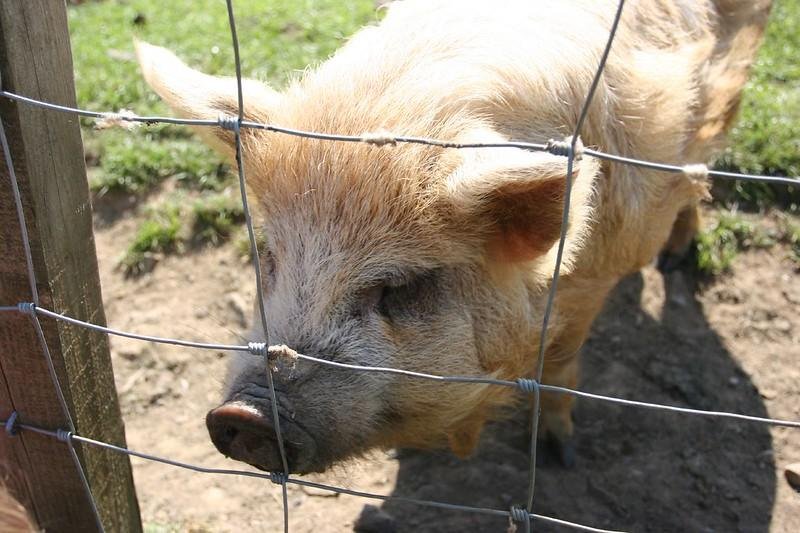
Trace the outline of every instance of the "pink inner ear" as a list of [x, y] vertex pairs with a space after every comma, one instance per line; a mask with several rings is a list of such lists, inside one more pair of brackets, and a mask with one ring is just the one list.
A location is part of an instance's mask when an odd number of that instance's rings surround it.
[[564, 177], [536, 182], [512, 185], [496, 191], [489, 204], [488, 214], [495, 222], [495, 229], [487, 244], [487, 249], [491, 257], [499, 261], [508, 262], [530, 261], [545, 254], [558, 239], [560, 235], [563, 210]]

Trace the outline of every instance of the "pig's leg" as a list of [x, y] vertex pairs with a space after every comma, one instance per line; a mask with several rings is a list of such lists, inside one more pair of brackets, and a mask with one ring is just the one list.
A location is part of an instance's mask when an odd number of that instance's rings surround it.
[[[590, 331], [592, 323], [602, 307], [608, 292], [616, 284], [615, 280], [575, 283], [565, 282], [558, 302], [559, 314], [565, 322], [548, 347], [545, 356], [545, 363], [541, 383], [576, 389], [578, 385], [579, 367], [579, 351]], [[542, 405], [540, 433], [543, 439], [549, 440], [563, 465], [569, 467], [574, 466], [576, 450], [573, 437], [574, 431], [572, 416], [575, 398], [567, 394], [550, 393], [542, 392], [541, 397]]]
[[[574, 427], [572, 417], [572, 412], [576, 399], [571, 395], [542, 392], [541, 396], [542, 408], [540, 420], [540, 441], [545, 442], [551, 446], [563, 466], [568, 467], [574, 466], [576, 453], [574, 438]], [[577, 354], [573, 354], [570, 358], [550, 368], [545, 367], [542, 379], [543, 383], [567, 387], [573, 389], [577, 387], [579, 366]]]
[[658, 258], [658, 269], [662, 272], [666, 273], [676, 270], [681, 262], [689, 251], [691, 244], [701, 224], [701, 220], [699, 210], [697, 205], [692, 205], [679, 212], [669, 237]]

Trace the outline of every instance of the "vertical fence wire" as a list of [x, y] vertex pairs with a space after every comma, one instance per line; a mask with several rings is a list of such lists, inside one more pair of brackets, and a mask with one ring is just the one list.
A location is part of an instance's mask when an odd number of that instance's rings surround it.
[[[552, 283], [548, 295], [542, 324], [535, 381], [541, 383], [543, 372], [546, 347], [546, 336], [558, 286], [569, 220], [569, 215], [575, 156], [581, 130], [587, 116], [594, 95], [601, 79], [620, 22], [625, 0], [619, 0], [607, 41], [578, 118], [571, 140], [568, 154], [564, 201], [560, 236], [558, 244]], [[533, 511], [535, 491], [538, 429], [541, 411], [541, 404], [539, 390], [537, 386], [531, 417], [531, 427], [530, 462], [527, 508], [529, 516]]]
[[[255, 273], [256, 289], [256, 295], [265, 344], [269, 345], [268, 326], [263, 295], [263, 285], [260, 261], [258, 248], [249, 207], [242, 150], [241, 133], [241, 124], [244, 118], [244, 106], [240, 54], [239, 45], [232, 0], [226, 0], [227, 11], [234, 55], [238, 105], [238, 115], [233, 132], [235, 141], [235, 155], [238, 171], [239, 185], [244, 214], [249, 238], [251, 255]], [[283, 474], [281, 481], [284, 529], [285, 533], [289, 532], [288, 511], [288, 492], [286, 480], [290, 474], [281, 427], [279, 411], [272, 370], [270, 366], [268, 352], [265, 351], [264, 360], [276, 438], [281, 459]]]
[[14, 200], [24, 250], [29, 284], [31, 292], [32, 300], [37, 306], [40, 302], [28, 232], [18, 183], [11, 155], [10, 147], [5, 132], [3, 121], [0, 119], [0, 141], [2, 145], [3, 154], [5, 158]]

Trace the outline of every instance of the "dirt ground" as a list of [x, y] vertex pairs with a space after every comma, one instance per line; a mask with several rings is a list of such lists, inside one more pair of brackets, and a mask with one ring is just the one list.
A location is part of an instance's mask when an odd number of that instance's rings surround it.
[[[800, 283], [784, 247], [742, 253], [729, 275], [701, 287], [682, 271], [664, 277], [652, 267], [623, 281], [613, 294], [584, 349], [582, 390], [654, 402], [800, 420]], [[800, 532], [800, 493], [793, 491], [784, 477], [784, 466], [800, 460], [800, 432], [749, 423], [693, 417], [580, 401], [577, 410], [578, 465], [569, 471], [551, 462], [538, 469], [535, 512], [593, 526], [637, 531]], [[251, 271], [230, 245], [163, 259], [152, 273], [136, 279], [126, 278], [115, 266], [136, 225], [137, 209], [109, 199], [96, 200], [96, 236], [107, 317], [111, 326], [144, 333], [214, 342], [238, 342], [250, 319], [254, 285]], [[116, 338], [112, 340], [114, 368], [131, 448], [212, 467], [248, 468], [222, 457], [211, 445], [204, 426], [205, 411], [217, 405], [226, 356], [221, 353], [154, 345]], [[364, 491], [502, 509], [525, 500], [527, 481], [526, 420], [522, 414], [487, 427], [477, 456], [464, 462], [445, 453], [383, 452], [311, 479]], [[199, 474], [133, 458], [134, 474], [143, 517], [150, 531], [280, 531], [282, 527], [281, 488], [264, 480]], [[503, 518], [372, 501], [289, 486], [289, 513], [292, 532], [351, 532], [363, 511], [362, 531], [505, 531], [509, 523]], [[536, 531], [561, 531], [558, 527], [540, 524]]]

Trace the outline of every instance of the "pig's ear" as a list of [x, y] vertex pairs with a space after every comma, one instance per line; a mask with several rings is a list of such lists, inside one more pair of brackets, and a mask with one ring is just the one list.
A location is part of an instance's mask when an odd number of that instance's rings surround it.
[[[512, 148], [475, 149], [465, 153], [460, 167], [448, 177], [446, 188], [449, 199], [456, 212], [456, 219], [485, 236], [487, 253], [491, 259], [503, 262], [521, 262], [534, 260], [547, 254], [560, 237], [566, 184], [567, 158], [546, 153]], [[589, 211], [589, 197], [594, 176], [599, 168], [593, 160], [584, 159], [574, 161], [569, 230], [568, 237], [574, 242], [585, 226]]]
[[[136, 39], [135, 44], [137, 58], [146, 81], [157, 94], [181, 117], [193, 119], [205, 119], [216, 120], [220, 115], [238, 116], [238, 96], [236, 79], [232, 77], [218, 77], [207, 75], [189, 67], [168, 50]], [[259, 81], [244, 79], [243, 84], [244, 119], [256, 122], [269, 122], [270, 111], [278, 107], [280, 97], [278, 93]], [[198, 132], [215, 148], [227, 155], [233, 154], [234, 137], [231, 132], [221, 128], [211, 127], [197, 127]], [[243, 135], [249, 130], [243, 129]]]

